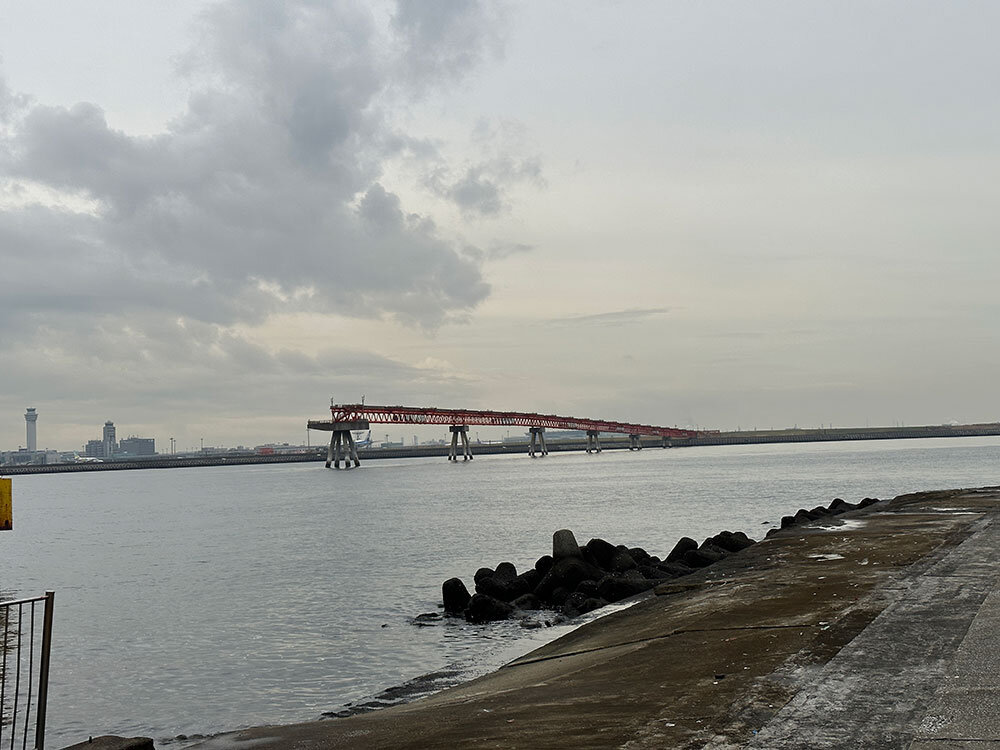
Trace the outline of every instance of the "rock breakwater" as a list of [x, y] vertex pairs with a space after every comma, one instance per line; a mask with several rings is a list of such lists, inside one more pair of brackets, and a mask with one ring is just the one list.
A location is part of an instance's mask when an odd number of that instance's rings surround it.
[[[725, 530], [700, 542], [683, 536], [664, 558], [652, 555], [642, 548], [615, 545], [601, 538], [593, 538], [581, 547], [572, 531], [563, 529], [553, 533], [552, 552], [539, 558], [533, 567], [519, 572], [511, 562], [501, 562], [494, 568], [484, 567], [474, 572], [472, 593], [461, 578], [450, 578], [442, 584], [443, 609], [448, 616], [463, 617], [470, 623], [483, 623], [520, 617], [530, 626], [539, 624], [530, 613], [547, 610], [572, 618], [645, 592], [660, 584], [692, 573], [755, 544], [745, 533]], [[866, 498], [856, 505], [837, 498], [827, 506], [798, 510], [795, 514], [781, 518], [781, 529], [840, 514], [878, 502], [876, 498]], [[768, 536], [780, 530], [772, 529]]]

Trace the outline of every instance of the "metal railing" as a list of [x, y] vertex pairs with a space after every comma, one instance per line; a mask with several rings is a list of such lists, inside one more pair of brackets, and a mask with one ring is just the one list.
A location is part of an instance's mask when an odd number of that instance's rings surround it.
[[54, 600], [54, 592], [48, 590], [45, 595], [10, 601], [0, 601], [0, 750], [28, 749], [43, 750], [44, 742]]

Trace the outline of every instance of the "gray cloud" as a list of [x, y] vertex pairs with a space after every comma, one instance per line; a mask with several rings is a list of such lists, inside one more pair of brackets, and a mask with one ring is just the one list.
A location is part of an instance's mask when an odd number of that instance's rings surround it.
[[662, 316], [671, 312], [672, 308], [667, 307], [663, 308], [630, 309], [593, 314], [571, 316], [552, 319], [550, 323], [569, 325], [584, 325], [617, 326], [629, 324], [650, 318]]
[[518, 184], [526, 183], [541, 186], [544, 182], [540, 156], [524, 154], [528, 149], [521, 125], [510, 121], [494, 124], [481, 120], [473, 131], [472, 140], [478, 150], [491, 154], [489, 158], [465, 165], [457, 171], [444, 163], [429, 174], [425, 184], [433, 193], [453, 203], [467, 216], [492, 217], [507, 212], [510, 207], [507, 192]]
[[418, 94], [422, 84], [429, 80], [447, 79], [458, 80], [488, 57], [499, 57], [502, 53], [507, 23], [507, 4], [503, 2], [478, 2], [474, 0], [436, 0], [430, 3], [423, 0], [398, 0], [392, 23], [403, 49], [404, 68], [401, 72], [402, 77]]
[[0, 297], [0, 316], [37, 322], [49, 311], [120, 313], [155, 310], [217, 324], [256, 322], [277, 311], [306, 309], [356, 315], [386, 315], [430, 328], [471, 309], [490, 293], [476, 261], [441, 237], [431, 219], [407, 213], [398, 198], [379, 184], [383, 161], [404, 145], [416, 154], [419, 144], [404, 144], [385, 120], [388, 92], [418, 74], [423, 87], [454, 80], [499, 43], [496, 13], [475, 3], [401, 3], [390, 27], [396, 42], [389, 47], [366, 7], [314, 2], [220, 2], [203, 15], [201, 40], [182, 68], [197, 84], [186, 108], [160, 136], [137, 137], [110, 127], [100, 106], [86, 101], [69, 106], [38, 105], [0, 85], [0, 117], [9, 124], [0, 133], [0, 170], [18, 184], [56, 190], [92, 203], [94, 212], [76, 212], [58, 204], [0, 209], [0, 246], [5, 267], [22, 281], [23, 291]]
[[4, 392], [0, 394], [0, 413], [18, 418], [24, 407], [22, 394], [33, 393], [46, 420], [45, 445], [67, 449], [81, 444], [99, 429], [99, 419], [113, 419], [129, 431], [142, 431], [138, 425], [157, 425], [156, 436], [164, 444], [168, 435], [195, 441], [204, 429], [227, 441], [264, 442], [276, 434], [297, 435], [308, 417], [321, 418], [326, 396], [349, 402], [367, 392], [395, 403], [415, 398], [430, 403], [444, 385], [458, 398], [473, 400], [478, 384], [468, 377], [458, 381], [440, 369], [421, 367], [387, 356], [361, 350], [344, 340], [332, 340], [329, 347], [310, 354], [288, 349], [272, 352], [220, 326], [188, 320], [167, 320], [159, 314], [139, 314], [127, 323], [114, 314], [82, 318], [67, 314], [38, 328], [38, 340], [13, 342], [6, 347], [4, 362]]

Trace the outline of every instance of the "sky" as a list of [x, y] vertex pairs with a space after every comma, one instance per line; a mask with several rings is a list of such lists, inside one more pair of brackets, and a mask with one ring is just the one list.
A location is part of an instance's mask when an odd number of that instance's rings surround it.
[[123, 435], [151, 436], [166, 447], [306, 441], [305, 420], [326, 417], [333, 401], [513, 410], [715, 429], [962, 423], [1000, 420], [994, 386], [1000, 367], [1000, 185], [998, 3], [973, 1], [777, 2], [384, 0], [380, 2], [241, 0], [237, 2], [0, 0], [0, 450], [25, 445], [24, 408], [37, 407], [39, 448], [78, 449], [110, 418]]

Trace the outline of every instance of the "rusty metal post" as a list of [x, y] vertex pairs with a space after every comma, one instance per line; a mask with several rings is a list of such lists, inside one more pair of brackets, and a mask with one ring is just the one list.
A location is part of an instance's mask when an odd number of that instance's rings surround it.
[[46, 718], [47, 699], [52, 631], [54, 610], [55, 591], [46, 591], [39, 673], [39, 681], [36, 728], [35, 733], [35, 750], [43, 750]]

